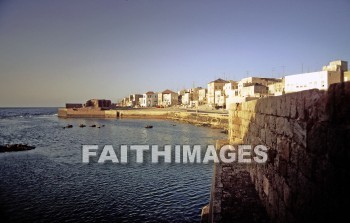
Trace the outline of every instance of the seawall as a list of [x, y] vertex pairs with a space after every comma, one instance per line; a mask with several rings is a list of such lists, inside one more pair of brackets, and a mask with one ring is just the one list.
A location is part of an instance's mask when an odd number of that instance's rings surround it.
[[[229, 181], [235, 175], [234, 171], [239, 169], [248, 173], [261, 203], [265, 209], [272, 222], [331, 222], [338, 221], [342, 218], [346, 219], [349, 205], [349, 191], [347, 182], [350, 177], [350, 92], [350, 82], [331, 85], [328, 91], [310, 90], [247, 102], [233, 106], [229, 114], [229, 133], [228, 142], [235, 145], [240, 144], [258, 145], [262, 144], [268, 147], [268, 161], [264, 164], [252, 164], [219, 171], [217, 165], [212, 187], [211, 199], [207, 216], [203, 221], [216, 222], [222, 222], [224, 210], [228, 211], [223, 202], [225, 196], [221, 192], [222, 184]], [[236, 202], [236, 207], [242, 204]]]
[[63, 118], [119, 118], [142, 119], [165, 119], [177, 121], [203, 126], [214, 128], [223, 129], [228, 129], [228, 115], [219, 113], [211, 113], [195, 112], [183, 111], [167, 109], [141, 109], [119, 110], [109, 110], [87, 109], [73, 109], [59, 108], [58, 113], [58, 117]]

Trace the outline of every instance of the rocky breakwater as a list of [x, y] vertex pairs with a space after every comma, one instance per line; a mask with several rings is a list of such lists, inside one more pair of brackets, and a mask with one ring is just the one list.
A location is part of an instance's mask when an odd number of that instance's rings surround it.
[[215, 113], [210, 113], [190, 112], [169, 112], [168, 118], [174, 120], [179, 121], [196, 125], [201, 126], [214, 128], [227, 130], [228, 126], [228, 116], [227, 114]]

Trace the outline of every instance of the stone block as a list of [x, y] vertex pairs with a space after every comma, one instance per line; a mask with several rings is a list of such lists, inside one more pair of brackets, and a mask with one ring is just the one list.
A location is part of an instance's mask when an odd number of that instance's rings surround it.
[[283, 95], [284, 99], [284, 104], [282, 104], [281, 108], [283, 109], [282, 116], [289, 118], [291, 115], [291, 97], [287, 94], [288, 95]]
[[310, 128], [307, 132], [307, 137], [306, 141], [307, 147], [306, 147], [309, 152], [319, 155], [325, 154], [327, 150], [327, 136], [328, 126], [323, 122], [315, 122]]
[[266, 129], [265, 132], [265, 137], [266, 137], [265, 141], [267, 146], [271, 148], [276, 148], [276, 144], [277, 140], [276, 134], [271, 131], [268, 129]]
[[278, 174], [284, 177], [286, 177], [288, 172], [288, 165], [287, 161], [281, 158], [278, 163]]
[[263, 127], [261, 130], [260, 128], [260, 138], [262, 142], [266, 143], [266, 131]]
[[289, 139], [283, 136], [279, 136], [278, 138], [277, 136], [277, 147], [276, 147], [279, 154], [284, 160], [289, 161], [290, 157], [290, 144]]
[[265, 126], [265, 116], [266, 115], [262, 114], [257, 113], [255, 116], [255, 122], [258, 126], [263, 127]]
[[267, 116], [268, 118], [268, 126], [271, 131], [275, 132], [276, 130], [276, 116]]
[[292, 199], [291, 190], [287, 183], [285, 182], [284, 181], [283, 190], [283, 199], [284, 203], [287, 208], [291, 208], [292, 206]]
[[270, 184], [268, 178], [265, 176], [263, 176], [263, 190], [266, 196], [270, 195], [269, 194], [269, 192]]
[[333, 123], [341, 124], [340, 123], [346, 124], [350, 124], [350, 107], [348, 104], [350, 100], [350, 82], [346, 82], [338, 84], [333, 84], [329, 87], [328, 92], [327, 110]]
[[286, 95], [290, 100], [290, 116], [292, 119], [296, 119], [297, 117], [297, 98], [295, 93], [290, 94]]
[[294, 141], [299, 144], [303, 146], [304, 147], [306, 147], [307, 143], [306, 142], [307, 138], [306, 129], [306, 123], [301, 121], [295, 120], [294, 120], [290, 122], [292, 122], [293, 132], [293, 141]]
[[296, 95], [297, 99], [296, 97], [296, 105], [297, 113], [296, 117], [301, 120], [305, 120], [305, 106], [304, 102], [305, 98], [305, 92], [303, 91], [301, 92], [297, 92]]
[[276, 120], [276, 132], [281, 135], [283, 134], [284, 135], [288, 137], [292, 137], [293, 135], [293, 128], [289, 120], [283, 117], [277, 117]]
[[312, 177], [313, 167], [313, 156], [312, 158], [311, 154], [307, 153], [307, 151], [303, 149], [304, 150], [299, 150], [298, 155], [298, 161], [299, 171], [305, 175], [306, 177], [310, 178]]
[[287, 168], [288, 168], [287, 179], [286, 177], [286, 182], [289, 186], [290, 190], [294, 193], [296, 193], [298, 189], [298, 171], [296, 166], [292, 164], [289, 164]]

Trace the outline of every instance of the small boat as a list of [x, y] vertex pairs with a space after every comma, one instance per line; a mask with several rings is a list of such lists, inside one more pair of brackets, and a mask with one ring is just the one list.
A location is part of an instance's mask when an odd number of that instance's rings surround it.
[[96, 127], [96, 125], [94, 124], [89, 127]]
[[68, 128], [73, 128], [73, 125], [69, 124], [65, 127]]
[[84, 128], [82, 127], [86, 127], [86, 125], [82, 124], [80, 124], [79, 127]]
[[153, 128], [153, 126], [152, 125], [149, 125], [145, 126], [145, 128]]

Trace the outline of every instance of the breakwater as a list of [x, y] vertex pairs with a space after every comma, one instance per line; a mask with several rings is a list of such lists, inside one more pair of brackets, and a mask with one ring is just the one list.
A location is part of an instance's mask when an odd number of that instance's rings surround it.
[[[227, 143], [236, 145], [243, 144], [257, 145], [262, 144], [268, 146], [268, 161], [264, 164], [254, 164], [226, 167], [220, 164], [216, 165], [214, 173], [210, 205], [206, 207], [203, 222], [222, 222], [237, 217], [226, 200], [235, 196], [235, 192], [228, 188], [233, 188], [233, 184], [243, 184], [248, 182], [236, 181], [231, 183], [231, 179], [236, 179], [241, 173], [248, 173], [250, 177], [249, 181], [254, 185], [259, 201], [263, 206], [272, 222], [327, 222], [338, 221], [346, 216], [349, 203], [349, 193], [347, 182], [350, 176], [349, 166], [350, 130], [350, 82], [331, 85], [328, 91], [313, 90], [305, 91], [238, 104], [231, 109], [229, 115], [229, 135]], [[235, 200], [235, 206], [246, 207], [246, 196], [241, 199]], [[249, 189], [237, 186], [242, 190], [239, 194], [247, 194]]]
[[202, 126], [221, 129], [228, 129], [228, 114], [216, 113], [210, 113], [190, 111], [186, 111], [166, 109], [141, 109], [119, 110], [104, 110], [84, 108], [79, 109], [75, 109], [59, 108], [58, 113], [58, 117], [63, 118], [122, 118], [145, 119], [164, 119], [178, 121], [192, 124]]

